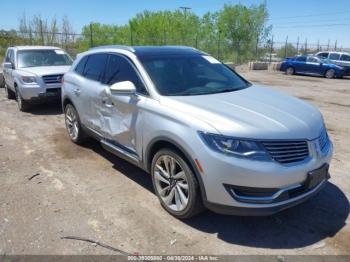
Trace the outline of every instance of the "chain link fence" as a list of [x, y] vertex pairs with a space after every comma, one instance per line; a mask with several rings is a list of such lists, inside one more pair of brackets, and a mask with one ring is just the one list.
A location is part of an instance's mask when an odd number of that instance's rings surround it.
[[163, 38], [135, 38], [131, 30], [130, 35], [121, 35], [117, 33], [107, 33], [95, 32], [94, 32], [91, 26], [89, 32], [82, 34], [59, 32], [24, 32], [12, 30], [0, 30], [0, 59], [2, 59], [8, 47], [18, 45], [42, 45], [57, 46], [63, 48], [73, 57], [78, 53], [85, 51], [92, 47], [103, 45], [130, 45], [134, 46], [139, 45], [182, 45], [191, 46], [206, 52], [216, 57], [223, 62], [232, 63], [237, 65], [252, 61], [276, 62], [281, 60], [286, 57], [291, 57], [300, 54], [314, 54], [322, 50], [346, 51], [350, 51], [350, 48], [345, 48], [337, 46], [337, 41], [333, 45], [329, 42], [326, 44], [302, 42], [298, 40], [297, 42], [287, 41], [276, 41], [272, 38], [263, 41], [259, 40], [251, 41], [247, 42], [243, 41], [233, 41], [214, 38], [201, 38], [197, 37], [189, 38], [179, 38], [177, 39], [164, 36]]

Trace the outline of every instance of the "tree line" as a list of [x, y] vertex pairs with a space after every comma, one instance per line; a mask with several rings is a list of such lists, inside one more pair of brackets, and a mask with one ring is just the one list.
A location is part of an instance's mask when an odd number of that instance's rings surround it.
[[208, 12], [201, 16], [197, 16], [194, 12], [178, 10], [170, 11], [145, 11], [137, 14], [124, 25], [113, 25], [94, 22], [83, 27], [80, 33], [75, 33], [68, 18], [64, 16], [60, 22], [55, 17], [50, 21], [39, 16], [27, 18], [24, 14], [20, 19], [18, 31], [0, 31], [0, 47], [12, 44], [29, 44], [60, 45], [72, 54], [84, 51], [93, 46], [117, 44], [134, 45], [185, 45], [192, 46], [207, 52], [225, 61], [233, 61], [239, 63], [256, 58], [266, 51], [267, 46], [261, 45], [262, 42], [268, 45], [268, 38], [272, 28], [267, 26], [268, 12], [264, 4], [247, 6], [240, 4], [225, 4], [221, 10], [214, 12]]

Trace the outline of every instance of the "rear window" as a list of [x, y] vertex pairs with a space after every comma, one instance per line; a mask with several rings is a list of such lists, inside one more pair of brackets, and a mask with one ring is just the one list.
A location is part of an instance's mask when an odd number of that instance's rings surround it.
[[328, 53], [319, 53], [317, 56], [319, 57], [328, 58]]
[[332, 53], [329, 55], [329, 59], [334, 60], [339, 60], [340, 58], [340, 54], [334, 53]]
[[347, 55], [343, 54], [340, 59], [342, 61], [350, 61], [350, 55]]
[[92, 80], [99, 81], [100, 81], [103, 75], [105, 68], [107, 60], [108, 55], [106, 54], [95, 54], [88, 56], [88, 58], [85, 66], [83, 75], [87, 78]]

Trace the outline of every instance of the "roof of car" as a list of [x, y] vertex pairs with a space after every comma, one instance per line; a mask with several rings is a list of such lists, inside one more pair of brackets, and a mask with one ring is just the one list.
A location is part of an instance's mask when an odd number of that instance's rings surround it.
[[316, 54], [325, 53], [329, 53], [344, 54], [349, 55], [349, 53], [347, 52], [331, 51], [321, 51]]
[[192, 54], [206, 54], [192, 47], [184, 46], [128, 46], [114, 45], [110, 45], [108, 46], [103, 46], [95, 47], [89, 50], [113, 49], [120, 49], [129, 51], [134, 53], [138, 56], [144, 56], [161, 55]]
[[13, 46], [13, 48], [16, 48], [18, 50], [53, 50], [60, 49], [62, 48], [51, 46]]

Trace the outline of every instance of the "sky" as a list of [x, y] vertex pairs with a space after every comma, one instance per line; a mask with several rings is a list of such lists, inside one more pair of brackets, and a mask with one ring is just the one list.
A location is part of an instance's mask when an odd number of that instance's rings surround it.
[[[123, 24], [136, 14], [145, 10], [155, 11], [160, 10], [174, 10], [182, 6], [191, 7], [191, 11], [200, 16], [209, 11], [214, 12], [221, 9], [225, 3], [239, 3], [249, 6], [253, 4], [260, 4], [264, 0], [242, 0], [238, 1], [228, 0], [151, 0], [144, 1], [130, 0], [60, 0], [56, 1], [42, 0], [15, 0], [11, 1], [3, 1], [1, 4], [0, 29], [18, 29], [19, 19], [24, 13], [29, 17], [35, 14], [39, 14], [43, 17], [60, 19], [65, 15], [67, 15], [76, 33], [80, 33], [82, 27], [91, 22], [95, 22], [111, 24]], [[275, 41], [285, 42], [288, 35], [288, 41], [297, 42], [298, 36], [302, 44], [307, 39], [308, 44], [320, 42], [320, 44], [327, 45], [329, 40], [331, 46], [335, 46], [335, 41], [337, 41], [337, 47], [350, 47], [350, 0], [295, 0], [291, 1], [275, 0], [266, 0], [270, 17], [268, 21], [273, 27], [272, 32]]]

